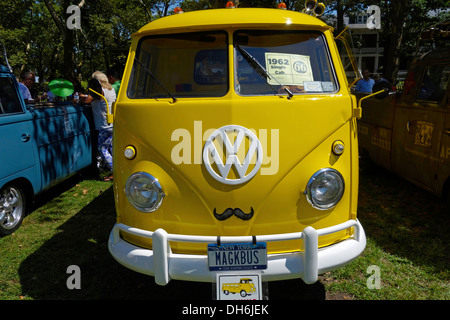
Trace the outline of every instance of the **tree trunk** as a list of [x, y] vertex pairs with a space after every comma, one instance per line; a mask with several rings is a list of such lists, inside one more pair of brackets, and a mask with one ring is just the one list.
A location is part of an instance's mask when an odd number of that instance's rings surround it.
[[337, 16], [336, 35], [338, 35], [344, 28], [344, 9], [343, 5], [342, 0], [337, 0], [336, 3]]
[[[74, 69], [73, 48], [73, 31], [66, 27], [66, 24], [61, 20], [53, 6], [49, 0], [43, 0], [44, 3], [57, 27], [60, 31], [62, 37], [64, 54], [63, 52], [64, 75], [63, 73], [64, 78], [69, 79], [75, 77]], [[64, 3], [64, 8], [66, 8], [71, 4], [66, 0]], [[79, 4], [83, 3], [84, 5], [84, 0]]]
[[386, 30], [388, 35], [383, 55], [384, 55], [384, 64], [383, 77], [389, 80], [394, 83], [397, 77], [398, 70], [399, 66], [400, 52], [402, 41], [404, 25], [408, 8], [408, 0], [398, 0], [391, 2], [392, 7], [390, 11], [390, 30]]
[[[26, 67], [28, 63], [28, 58], [21, 66], [19, 76], [24, 72]], [[30, 48], [31, 48], [31, 42], [28, 42], [26, 46], [25, 57], [28, 57]]]

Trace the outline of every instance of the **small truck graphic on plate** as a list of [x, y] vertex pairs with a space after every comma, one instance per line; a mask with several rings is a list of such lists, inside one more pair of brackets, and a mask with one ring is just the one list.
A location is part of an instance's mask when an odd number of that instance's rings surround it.
[[224, 283], [222, 286], [222, 290], [225, 295], [227, 295], [230, 293], [234, 293], [232, 294], [238, 293], [242, 296], [240, 297], [246, 297], [246, 296], [256, 292], [255, 284], [253, 283], [252, 279], [248, 278], [241, 278], [239, 282], [240, 283]]

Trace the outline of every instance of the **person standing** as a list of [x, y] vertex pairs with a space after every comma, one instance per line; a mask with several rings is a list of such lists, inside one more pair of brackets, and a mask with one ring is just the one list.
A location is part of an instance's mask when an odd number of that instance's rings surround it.
[[363, 78], [358, 81], [356, 85], [355, 91], [357, 92], [370, 93], [372, 92], [372, 88], [375, 83], [374, 79], [370, 78], [370, 74], [369, 70], [365, 69], [362, 74], [363, 76]]
[[[88, 95], [79, 95], [83, 103], [90, 103], [92, 107], [95, 129], [98, 130], [98, 151], [101, 157], [106, 164], [109, 170], [113, 170], [112, 151], [112, 141], [113, 125], [107, 122], [107, 113], [108, 115], [107, 106], [109, 109], [109, 113], [111, 113], [111, 107], [116, 99], [116, 94], [107, 77], [103, 72], [97, 71], [92, 74], [92, 78], [89, 82], [89, 87], [95, 91], [103, 95], [107, 101], [108, 107], [103, 98], [90, 91]], [[110, 176], [104, 180], [111, 180], [113, 176]]]
[[117, 69], [111, 68], [107, 70], [106, 75], [110, 84], [111, 84], [115, 91], [117, 97], [121, 83], [121, 76]]

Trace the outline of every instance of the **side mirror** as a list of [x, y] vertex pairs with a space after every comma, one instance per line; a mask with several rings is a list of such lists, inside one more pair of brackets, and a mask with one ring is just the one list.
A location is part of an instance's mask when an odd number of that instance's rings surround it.
[[[362, 101], [368, 98], [373, 97], [380, 99], [384, 98], [385, 97], [389, 94], [389, 88], [385, 88], [365, 96], [360, 99], [359, 98], [357, 109], [361, 109], [361, 107]], [[381, 96], [381, 98], [377, 97], [380, 96]]]
[[[95, 96], [97, 96], [101, 98], [105, 101], [106, 105], [107, 115], [106, 114], [107, 120], [107, 121], [109, 124], [113, 123], [114, 119], [113, 113], [112, 115], [110, 112], [110, 111], [107, 99], [101, 94], [98, 92], [94, 90], [90, 87], [89, 86], [88, 91], [92, 92]], [[102, 91], [101, 89], [100, 91]]]
[[93, 98], [100, 99], [102, 98], [102, 95], [98, 92], [102, 92], [102, 88], [100, 82], [96, 79], [93, 78], [88, 81], [88, 85], [87, 88], [89, 93]]
[[378, 94], [374, 95], [375, 98], [380, 100], [383, 99], [388, 96], [390, 90], [390, 86], [387, 80], [383, 79], [378, 81], [374, 84], [374, 85], [372, 89], [372, 93], [376, 93]]

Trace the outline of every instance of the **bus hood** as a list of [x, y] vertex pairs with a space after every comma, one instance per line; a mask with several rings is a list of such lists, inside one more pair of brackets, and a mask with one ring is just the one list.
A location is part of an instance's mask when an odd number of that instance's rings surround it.
[[[332, 219], [328, 224], [334, 224], [348, 220], [348, 215], [333, 216], [333, 210], [322, 211], [312, 208], [306, 201], [303, 192], [310, 177], [319, 169], [332, 166], [346, 175], [350, 175], [350, 151], [345, 156], [347, 160], [339, 161], [331, 154], [331, 144], [337, 139], [342, 140], [346, 146], [350, 146], [352, 137], [352, 111], [350, 97], [338, 95], [329, 96], [311, 95], [288, 100], [284, 97], [259, 97], [249, 98], [245, 101], [196, 99], [174, 102], [166, 101], [118, 102], [114, 128], [120, 127], [121, 136], [114, 135], [114, 148], [115, 158], [123, 155], [123, 150], [130, 145], [136, 148], [136, 158], [127, 162], [120, 161], [113, 166], [117, 196], [116, 202], [119, 222], [149, 230], [163, 228], [170, 233], [206, 235], [242, 235], [302, 231], [304, 226], [313, 224], [325, 218]], [[221, 174], [216, 165], [208, 169], [204, 161], [205, 143], [218, 136], [216, 130], [227, 126], [248, 129], [257, 136], [262, 153], [261, 165], [252, 176], [245, 181], [231, 184], [221, 182], [212, 173]], [[165, 194], [161, 207], [154, 212], [144, 214], [131, 207], [123, 192], [127, 177], [138, 171], [146, 171], [158, 179]], [[228, 178], [236, 180], [241, 176], [232, 161], [228, 151], [228, 162], [230, 171]], [[216, 151], [226, 167], [227, 155], [222, 148], [210, 148], [207, 153], [211, 159]], [[249, 138], [244, 151], [234, 152], [241, 165], [253, 143]], [[234, 148], [240, 131], [235, 129], [234, 137], [230, 136], [229, 145]], [[247, 172], [256, 166], [257, 149]], [[345, 192], [346, 204], [348, 214], [349, 192]], [[134, 124], [132, 129], [125, 126], [130, 123]], [[279, 214], [285, 215], [281, 220]], [[121, 216], [127, 210], [127, 215]]]

